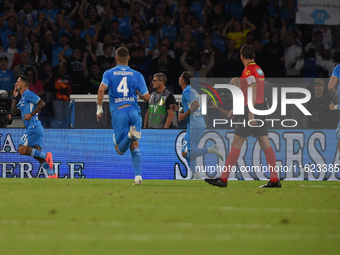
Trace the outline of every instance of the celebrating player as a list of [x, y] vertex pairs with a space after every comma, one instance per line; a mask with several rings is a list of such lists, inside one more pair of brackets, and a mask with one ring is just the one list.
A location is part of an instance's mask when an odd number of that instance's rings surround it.
[[252, 100], [254, 108], [259, 110], [263, 110], [267, 108], [264, 98], [264, 74], [262, 70], [254, 61], [255, 55], [255, 51], [253, 45], [246, 44], [241, 47], [240, 53], [242, 62], [245, 68], [240, 79], [240, 86], [244, 96], [245, 115], [244, 116], [247, 124], [249, 120], [249, 126], [237, 125], [231, 146], [231, 150], [226, 161], [226, 170], [222, 173], [220, 178], [210, 179], [205, 179], [206, 182], [215, 186], [223, 187], [227, 187], [227, 181], [229, 177], [231, 169], [236, 163], [240, 154], [241, 148], [243, 144], [249, 135], [252, 135], [257, 138], [261, 148], [264, 152], [270, 173], [270, 181], [266, 184], [259, 187], [263, 188], [269, 188], [276, 187], [280, 188], [281, 186], [275, 167], [276, 167], [276, 158], [268, 137], [268, 133], [267, 129], [264, 125], [256, 127], [257, 123], [254, 119], [260, 119], [260, 116], [255, 117], [253, 113], [248, 110], [248, 100], [247, 93], [248, 87], [252, 88]]
[[[41, 151], [42, 139], [44, 134], [44, 130], [38, 117], [38, 112], [45, 106], [45, 102], [38, 96], [32, 92], [28, 89], [31, 83], [30, 79], [24, 75], [20, 75], [15, 85], [15, 89], [13, 93], [14, 98], [12, 102], [12, 113], [16, 115], [17, 109], [20, 109], [22, 118], [25, 126], [26, 130], [20, 141], [18, 150], [21, 155], [31, 156], [41, 163], [41, 167], [45, 169], [48, 174], [48, 178], [58, 178], [53, 169], [52, 152], [45, 153]], [[16, 98], [20, 92], [21, 97], [18, 103], [15, 108]]]
[[[340, 110], [339, 108], [340, 98], [339, 82], [340, 80], [340, 65], [336, 65], [332, 73], [332, 75], [329, 81], [328, 85], [328, 89], [332, 97], [337, 104], [331, 103], [329, 107], [330, 107], [330, 110]], [[340, 153], [340, 120], [336, 130], [337, 144], [337, 146]], [[335, 87], [338, 86], [338, 88]]]
[[[193, 171], [195, 179], [199, 179], [200, 173], [196, 171], [196, 158], [200, 156], [208, 153], [212, 153], [224, 160], [223, 156], [219, 150], [216, 144], [209, 148], [198, 148], [198, 144], [205, 130], [205, 123], [204, 118], [201, 114], [199, 109], [200, 105], [199, 100], [199, 95], [196, 90], [191, 87], [190, 83], [190, 79], [193, 78], [193, 73], [186, 71], [182, 73], [179, 79], [179, 86], [183, 89], [182, 98], [182, 102], [184, 113], [180, 113], [177, 118], [181, 121], [186, 119], [187, 125], [187, 131], [184, 137], [182, 147], [182, 154], [187, 160], [191, 170]], [[177, 106], [174, 104], [170, 106], [177, 111]]]
[[114, 141], [116, 150], [119, 155], [123, 155], [127, 151], [129, 147], [132, 155], [132, 160], [135, 172], [135, 178], [134, 185], [142, 185], [141, 168], [141, 154], [139, 148], [138, 141], [141, 137], [141, 124], [142, 126], [141, 112], [137, 102], [137, 93], [140, 98], [146, 101], [149, 101], [150, 97], [145, 81], [141, 73], [130, 68], [128, 65], [130, 58], [128, 49], [124, 47], [119, 47], [116, 52], [116, 58], [117, 66], [108, 70], [103, 74], [103, 78], [100, 86], [98, 90], [97, 101], [97, 119], [99, 121], [103, 113], [102, 104], [105, 90], [108, 89], [110, 110], [112, 118], [112, 125], [114, 133]]

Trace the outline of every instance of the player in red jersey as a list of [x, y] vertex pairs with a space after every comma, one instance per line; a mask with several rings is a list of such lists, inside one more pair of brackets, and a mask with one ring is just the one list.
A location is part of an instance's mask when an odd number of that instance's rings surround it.
[[265, 110], [267, 107], [264, 98], [264, 81], [265, 77], [262, 70], [254, 61], [255, 55], [255, 51], [252, 45], [246, 44], [240, 48], [241, 58], [242, 62], [245, 68], [240, 79], [240, 87], [244, 95], [244, 99], [245, 113], [244, 117], [245, 121], [245, 125], [237, 125], [231, 146], [231, 150], [226, 162], [226, 170], [222, 173], [220, 178], [210, 179], [205, 179], [206, 182], [215, 186], [223, 187], [227, 187], [227, 182], [231, 170], [236, 163], [239, 157], [241, 148], [247, 137], [251, 135], [257, 138], [261, 148], [264, 152], [270, 173], [270, 180], [267, 184], [260, 186], [261, 188], [282, 187], [276, 171], [276, 159], [274, 151], [270, 143], [267, 129], [265, 126], [265, 121], [259, 125], [255, 119], [262, 119], [261, 116], [254, 116], [254, 113], [250, 112], [248, 108], [248, 97], [247, 93], [248, 87], [252, 87], [252, 100], [254, 108], [258, 110]]

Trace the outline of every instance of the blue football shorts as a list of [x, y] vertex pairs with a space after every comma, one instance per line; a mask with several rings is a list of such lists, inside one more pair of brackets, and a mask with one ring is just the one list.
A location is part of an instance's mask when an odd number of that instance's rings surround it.
[[140, 109], [139, 109], [133, 105], [129, 106], [115, 110], [112, 116], [112, 125], [114, 133], [113, 138], [115, 145], [119, 145], [122, 140], [127, 136], [130, 130], [130, 126], [135, 126], [137, 131], [141, 133], [142, 121], [141, 114]]
[[42, 126], [40, 125], [37, 126], [26, 130], [22, 137], [21, 137], [19, 145], [22, 145], [27, 146], [32, 148], [36, 146], [37, 145], [41, 147], [42, 147], [42, 141], [44, 133], [44, 130]]

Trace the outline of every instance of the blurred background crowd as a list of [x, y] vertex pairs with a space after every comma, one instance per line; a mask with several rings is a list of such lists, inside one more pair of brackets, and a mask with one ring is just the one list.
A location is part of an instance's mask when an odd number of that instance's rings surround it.
[[181, 94], [181, 89], [178, 84], [178, 77], [185, 70], [193, 72], [196, 77], [233, 77], [241, 75], [243, 68], [239, 54], [239, 47], [245, 43], [253, 44], [256, 51], [256, 61], [268, 78], [288, 77], [325, 78], [329, 77], [336, 63], [340, 63], [340, 41], [339, 26], [297, 25], [295, 19], [298, 10], [296, 0], [149, 0], [81, 0], [77, 1], [59, 0], [43, 0], [17, 1], [0, 0], [0, 88], [12, 93], [13, 85], [20, 74], [25, 74], [33, 80], [30, 89], [44, 99], [47, 104], [42, 114], [60, 116], [64, 113], [57, 111], [67, 105], [71, 94], [96, 94], [104, 71], [115, 66], [115, 50], [120, 46], [128, 47], [131, 55], [130, 66], [143, 74], [151, 92], [151, 82], [153, 74], [161, 72], [167, 75], [167, 89], [175, 94]]

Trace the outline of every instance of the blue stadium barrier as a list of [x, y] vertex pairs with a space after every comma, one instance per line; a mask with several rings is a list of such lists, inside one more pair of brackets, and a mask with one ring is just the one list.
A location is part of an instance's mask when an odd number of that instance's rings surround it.
[[[117, 155], [112, 139], [112, 130], [108, 129], [46, 129], [43, 144], [43, 151], [53, 153], [54, 167], [60, 178], [97, 178], [120, 179], [134, 179], [134, 173], [129, 150], [124, 156]], [[280, 178], [286, 180], [340, 180], [340, 155], [336, 148], [335, 130], [276, 130], [268, 132], [275, 152]], [[181, 153], [181, 143], [186, 130], [175, 129], [167, 130], [153, 130], [143, 129], [140, 144], [140, 150], [142, 154], [142, 175], [144, 179], [191, 179], [192, 173]], [[46, 173], [32, 157], [23, 156], [18, 153], [18, 143], [25, 130], [21, 129], [1, 129], [0, 134], [0, 178], [35, 178], [46, 177]], [[241, 149], [241, 153], [235, 172], [231, 173], [231, 179], [248, 180], [267, 180], [269, 175], [265, 168], [266, 164], [264, 155], [255, 139], [250, 137]], [[199, 147], [208, 147], [216, 143], [227, 157], [234, 132], [229, 130], [207, 130], [200, 142]], [[207, 154], [206, 156], [197, 158], [197, 164], [200, 168], [201, 178], [214, 177], [218, 176], [223, 169], [224, 163], [213, 154]]]

